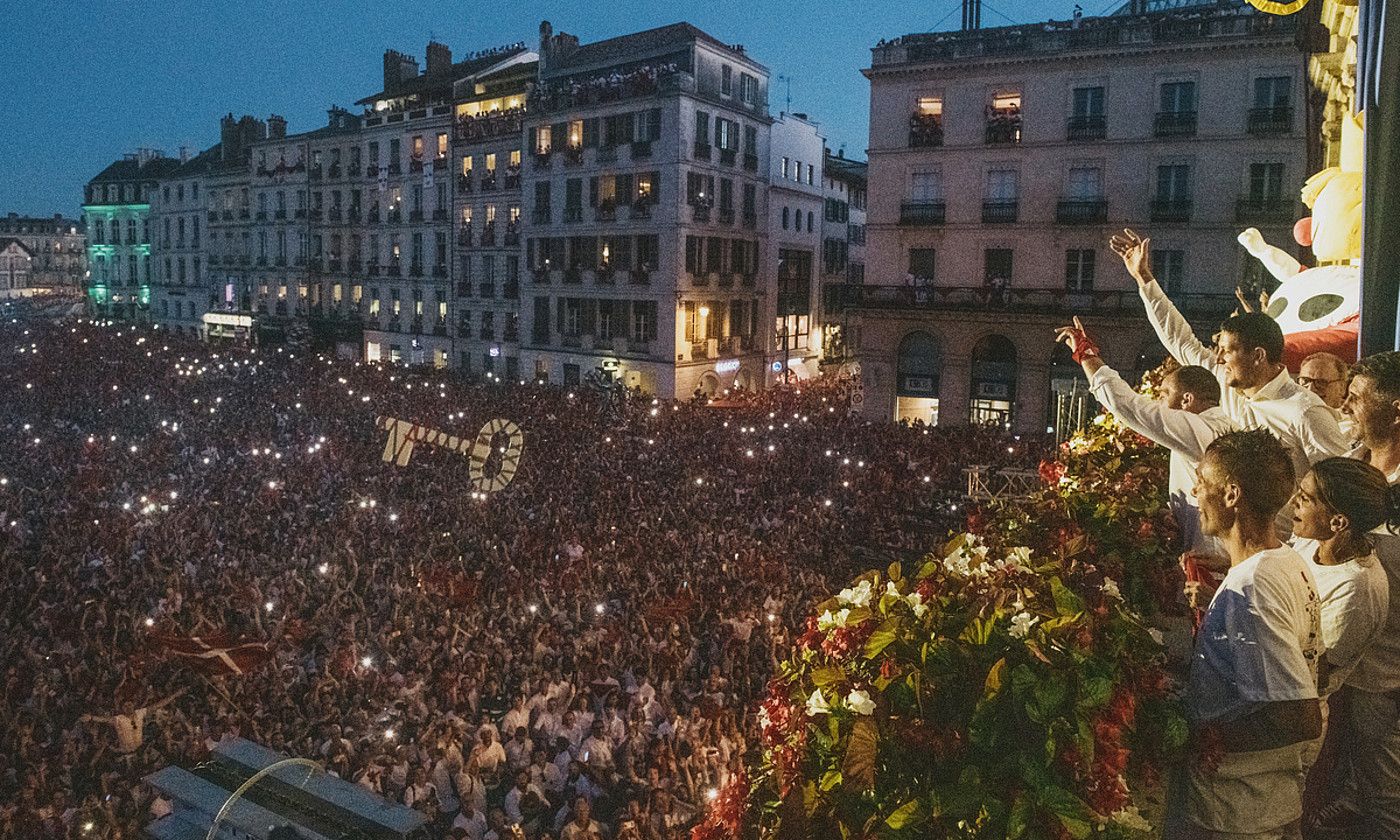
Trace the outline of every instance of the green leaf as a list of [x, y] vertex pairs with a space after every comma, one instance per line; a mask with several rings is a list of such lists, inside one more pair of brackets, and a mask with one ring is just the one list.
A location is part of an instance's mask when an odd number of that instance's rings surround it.
[[1050, 582], [1051, 590], [1056, 607], [1060, 615], [1072, 615], [1083, 612], [1085, 608], [1084, 602], [1067, 587], [1063, 583], [1059, 577], [1053, 577]]
[[875, 781], [875, 770], [878, 734], [877, 727], [873, 719], [867, 716], [860, 716], [856, 720], [848, 741], [847, 749], [842, 768], [842, 772], [847, 782], [854, 790], [863, 792], [873, 790]]
[[1068, 697], [1069, 689], [1066, 677], [1061, 673], [1054, 673], [1036, 685], [1032, 693], [1034, 706], [1040, 721], [1047, 721], [1056, 716]]
[[990, 640], [995, 623], [993, 618], [973, 618], [959, 636], [959, 640], [974, 645], [985, 645]]
[[813, 669], [810, 676], [814, 685], [819, 688], [825, 687], [839, 683], [846, 679], [846, 673], [841, 667], [833, 665], [825, 665]]
[[911, 799], [892, 812], [885, 820], [886, 825], [895, 830], [900, 830], [920, 817], [920, 803], [918, 799]]
[[921, 581], [932, 576], [936, 572], [940, 565], [939, 561], [933, 560], [928, 560], [921, 565], [916, 575], [916, 579]]
[[1015, 840], [1023, 836], [1028, 828], [1033, 815], [1033, 805], [1030, 799], [1021, 794], [1017, 796], [1009, 813], [1007, 825], [1007, 840]]
[[1107, 703], [1112, 695], [1113, 687], [1112, 681], [1105, 677], [1087, 677], [1081, 681], [1076, 702], [1076, 706], [1081, 709], [1095, 709]]
[[897, 582], [901, 580], [902, 565], [898, 560], [890, 564], [887, 569], [889, 580]]
[[1044, 786], [1038, 793], [1040, 804], [1058, 817], [1065, 829], [1077, 840], [1088, 837], [1092, 829], [1092, 815], [1088, 807], [1070, 791], [1052, 784]]
[[1076, 746], [1086, 764], [1093, 761], [1095, 750], [1095, 740], [1091, 724], [1087, 718], [1079, 716], [1077, 720], [1077, 729]]
[[864, 646], [864, 655], [866, 659], [873, 659], [880, 655], [897, 637], [898, 622], [894, 620], [889, 620], [876, 629], [867, 640]]
[[821, 792], [829, 792], [842, 783], [842, 774], [836, 770], [828, 770], [821, 778], [818, 788]]
[[984, 697], [990, 699], [1000, 692], [1002, 685], [1002, 679], [1006, 664], [1006, 659], [1003, 657], [996, 662], [989, 671], [984, 683]]

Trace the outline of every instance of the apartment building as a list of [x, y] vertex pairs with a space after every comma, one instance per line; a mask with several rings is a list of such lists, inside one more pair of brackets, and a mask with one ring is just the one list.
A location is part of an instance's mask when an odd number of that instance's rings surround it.
[[822, 246], [820, 270], [821, 286], [819, 323], [822, 332], [821, 345], [823, 363], [842, 363], [855, 358], [851, 350], [857, 340], [840, 304], [841, 294], [847, 284], [861, 285], [865, 282], [867, 201], [867, 164], [863, 161], [847, 159], [843, 148], [834, 155], [826, 148], [823, 165], [823, 195]]
[[148, 320], [153, 271], [151, 255], [150, 202], [161, 178], [179, 166], [179, 161], [165, 156], [156, 149], [140, 149], [107, 166], [86, 184], [83, 213], [86, 230], [88, 273], [86, 284], [89, 312], [92, 316], [132, 320]]
[[38, 218], [10, 213], [0, 218], [0, 239], [14, 240], [20, 250], [29, 255], [22, 265], [24, 276], [22, 283], [17, 280], [21, 266], [17, 256], [13, 262], [12, 282], [6, 286], [12, 296], [21, 296], [49, 289], [80, 289], [87, 269], [84, 226], [81, 221], [66, 218], [60, 214]]
[[817, 316], [821, 289], [817, 280], [821, 267], [825, 210], [824, 139], [817, 125], [801, 113], [782, 113], [772, 122], [770, 144], [768, 234], [765, 251], [765, 264], [770, 267], [776, 288], [770, 311], [764, 313], [765, 322], [773, 325], [770, 363], [767, 368], [769, 382], [791, 382], [809, 378], [819, 373], [822, 333]]
[[875, 46], [866, 74], [871, 84], [869, 246], [865, 284], [847, 284], [842, 303], [858, 335], [867, 411], [880, 418], [999, 424], [1026, 431], [1059, 427], [1085, 414], [1085, 388], [1079, 370], [1053, 342], [1053, 328], [1078, 313], [1103, 341], [1107, 359], [1126, 373], [1156, 364], [1164, 355], [1143, 317], [1133, 284], [1105, 244], [1112, 230], [1129, 225], [1152, 236], [1155, 271], [1186, 314], [1208, 327], [1231, 309], [1235, 284], [1259, 285], [1263, 275], [1234, 239], [1241, 228], [1258, 226], [1271, 242], [1286, 245], [1307, 170], [1304, 59], [1292, 18], [1258, 13], [1246, 4], [1135, 0], [1104, 17], [989, 29], [974, 28], [979, 15], [964, 15], [965, 30], [907, 35]]
[[218, 158], [218, 146], [191, 157], [182, 149], [178, 165], [164, 175], [151, 196], [151, 206], [153, 278], [151, 308], [151, 321], [180, 333], [202, 337], [204, 331], [203, 316], [211, 306], [209, 267], [205, 254], [205, 239], [208, 229], [207, 211], [208, 195], [206, 177]]
[[738, 45], [727, 45], [684, 22], [585, 45], [545, 23], [541, 26], [537, 81], [524, 114], [526, 149], [523, 189], [527, 271], [522, 292], [520, 339], [523, 373], [540, 380], [574, 385], [587, 376], [613, 380], [667, 396], [762, 386], [767, 362], [761, 262], [767, 225], [768, 72]]

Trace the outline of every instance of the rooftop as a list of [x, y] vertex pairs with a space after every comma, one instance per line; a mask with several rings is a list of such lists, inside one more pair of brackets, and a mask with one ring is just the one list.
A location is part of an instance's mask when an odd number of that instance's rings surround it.
[[832, 154], [828, 149], [824, 162], [824, 171], [830, 176], [851, 183], [857, 183], [864, 186], [867, 182], [867, 173], [868, 165], [866, 161], [858, 161]]
[[124, 156], [121, 160], [115, 161], [91, 179], [89, 183], [98, 182], [149, 181], [168, 176], [182, 165], [178, 159], [165, 157], [157, 153], [149, 155], [143, 152]]
[[742, 57], [751, 62], [742, 46], [726, 44], [688, 22], [679, 22], [651, 29], [581, 45], [559, 57], [551, 57], [545, 72], [546, 77], [653, 58], [698, 42], [703, 42]]
[[1148, 48], [1165, 45], [1200, 45], [1222, 40], [1255, 37], [1292, 38], [1298, 26], [1297, 16], [1279, 16], [1261, 13], [1242, 0], [1204, 3], [1185, 0], [1147, 0], [1145, 13], [1136, 13], [1128, 3], [1108, 16], [980, 29], [907, 34], [872, 47], [872, 72], [894, 65], [964, 61], [970, 58], [1043, 58], [1079, 52]]
[[527, 51], [523, 43], [478, 53], [467, 59], [453, 64], [443, 72], [434, 74], [422, 73], [399, 83], [391, 89], [381, 91], [358, 100], [357, 105], [373, 105], [376, 101], [405, 98], [416, 98], [423, 103], [431, 101], [447, 101], [451, 99], [454, 81], [473, 75]]

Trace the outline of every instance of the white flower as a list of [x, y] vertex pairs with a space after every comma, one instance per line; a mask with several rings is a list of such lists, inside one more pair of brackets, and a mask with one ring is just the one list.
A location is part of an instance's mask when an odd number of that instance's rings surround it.
[[845, 627], [851, 610], [844, 608], [834, 614], [827, 610], [822, 613], [818, 618], [818, 629], [822, 631], [826, 631], [836, 627]]
[[871, 715], [875, 708], [875, 704], [867, 692], [863, 690], [855, 689], [848, 694], [846, 699], [846, 703], [856, 714], [863, 715]]
[[1151, 831], [1152, 827], [1143, 816], [1136, 805], [1128, 805], [1110, 816], [1111, 821], [1131, 830], [1145, 832]]
[[838, 602], [861, 608], [868, 606], [873, 594], [873, 588], [869, 579], [861, 581], [855, 588], [844, 588], [837, 596]]
[[896, 598], [902, 598], [898, 588], [894, 582], [892, 581], [887, 582], [885, 594]]
[[1028, 547], [1020, 546], [1011, 548], [1006, 559], [1002, 565], [1004, 568], [1029, 567], [1032, 550]]
[[1164, 644], [1164, 634], [1158, 629], [1149, 627], [1148, 630], [1149, 634], [1158, 645]]
[[1031, 628], [1038, 622], [1039, 618], [1032, 616], [1027, 611], [1021, 611], [1012, 618], [1009, 630], [1010, 634], [1016, 638], [1024, 638], [1028, 635]]
[[923, 603], [922, 595], [917, 592], [911, 592], [905, 599], [910, 605], [915, 616], [921, 619], [928, 611], [928, 606]]
[[815, 689], [807, 700], [806, 705], [806, 709], [808, 716], [815, 716], [829, 713], [831, 709], [819, 689]]
[[1101, 587], [1101, 591], [1110, 597], [1118, 600], [1122, 600], [1121, 592], [1117, 583], [1111, 578], [1105, 577]]

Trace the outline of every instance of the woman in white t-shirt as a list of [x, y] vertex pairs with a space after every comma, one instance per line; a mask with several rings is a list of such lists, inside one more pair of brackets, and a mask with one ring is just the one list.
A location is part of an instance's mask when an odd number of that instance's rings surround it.
[[1319, 692], [1323, 697], [1340, 687], [1366, 648], [1385, 625], [1389, 604], [1388, 582], [1368, 534], [1383, 525], [1391, 528], [1400, 518], [1400, 486], [1389, 486], [1384, 474], [1364, 461], [1346, 458], [1329, 458], [1316, 463], [1300, 482], [1293, 498], [1293, 548], [1312, 565], [1322, 609], [1321, 629], [1326, 652], [1319, 664]]

